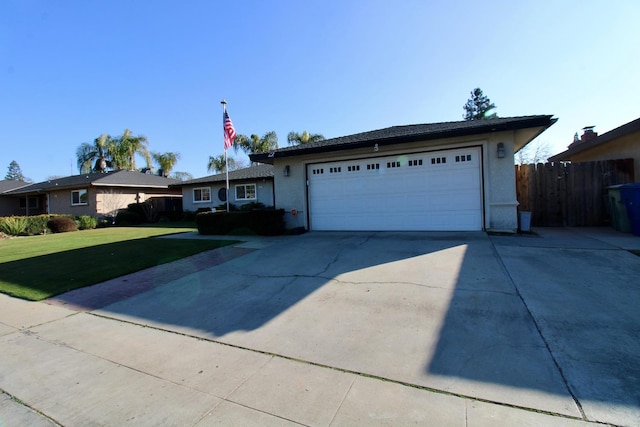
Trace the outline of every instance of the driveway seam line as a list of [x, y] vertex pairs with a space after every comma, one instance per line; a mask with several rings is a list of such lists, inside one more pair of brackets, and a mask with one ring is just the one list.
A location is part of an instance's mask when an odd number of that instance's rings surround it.
[[50, 416], [31, 406], [25, 402], [14, 395], [1, 388], [0, 387], [0, 392], [8, 396], [11, 400], [20, 405], [34, 412], [58, 426], [63, 427], [63, 425], [55, 419]]
[[280, 419], [302, 426], [306, 426], [308, 425], [276, 414], [275, 414], [259, 409], [249, 406], [240, 402], [235, 401], [230, 399], [223, 399], [223, 401], [233, 404], [258, 412], [272, 416], [276, 418]]
[[336, 410], [331, 419], [329, 422], [328, 426], [332, 425], [334, 421], [342, 407], [354, 384], [358, 376], [354, 376], [349, 386], [341, 400], [340, 403], [336, 409]]
[[526, 302], [512, 276], [503, 260], [492, 239], [489, 239], [493, 253], [501, 267], [516, 291], [516, 294], [521, 301], [533, 323], [549, 354], [564, 383], [565, 386], [576, 406], [584, 421], [589, 421], [584, 411], [580, 402], [570, 386], [568, 380], [563, 371], [542, 331], [540, 326], [527, 303]]
[[[168, 333], [208, 342], [237, 349], [265, 355], [290, 361], [332, 370], [344, 373], [408, 387], [424, 391], [468, 400], [475, 401], [537, 413], [563, 418], [590, 422], [588, 419], [544, 410], [495, 401], [478, 397], [457, 393], [384, 377], [373, 374], [346, 369], [284, 355], [267, 351], [254, 349], [213, 339], [175, 331], [151, 325], [136, 323], [132, 321], [109, 316], [102, 314], [87, 312], [87, 314], [107, 320], [115, 321], [133, 325], [144, 328], [148, 328]], [[224, 398], [223, 399], [235, 403], [235, 401]]]

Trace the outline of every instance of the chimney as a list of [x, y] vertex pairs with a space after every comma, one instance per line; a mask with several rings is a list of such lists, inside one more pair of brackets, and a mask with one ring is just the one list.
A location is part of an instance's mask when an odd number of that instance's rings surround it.
[[583, 128], [583, 134], [580, 138], [580, 142], [586, 142], [595, 138], [598, 136], [597, 132], [593, 132], [595, 131], [593, 130], [595, 126], [588, 126]]

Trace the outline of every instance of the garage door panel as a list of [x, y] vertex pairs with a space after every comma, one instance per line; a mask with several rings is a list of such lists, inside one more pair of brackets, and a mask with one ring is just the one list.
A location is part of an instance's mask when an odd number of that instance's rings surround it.
[[482, 207], [480, 177], [480, 149], [475, 147], [466, 149], [326, 163], [308, 166], [310, 225], [313, 230], [481, 230]]

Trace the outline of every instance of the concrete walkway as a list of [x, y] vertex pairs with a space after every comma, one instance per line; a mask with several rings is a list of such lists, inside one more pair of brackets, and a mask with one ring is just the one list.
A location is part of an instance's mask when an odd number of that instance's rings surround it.
[[210, 252], [36, 304], [0, 295], [0, 425], [188, 425], [392, 425], [521, 426], [640, 425], [640, 345], [638, 341], [640, 289], [640, 258], [624, 249], [640, 249], [640, 238], [606, 229], [542, 229], [534, 236], [488, 236], [483, 233], [318, 233], [272, 238], [250, 238], [244, 243]]

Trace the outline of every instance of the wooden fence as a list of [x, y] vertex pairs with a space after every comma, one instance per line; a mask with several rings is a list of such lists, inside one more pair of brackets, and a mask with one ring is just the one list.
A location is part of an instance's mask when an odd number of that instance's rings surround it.
[[516, 165], [516, 182], [519, 211], [532, 211], [531, 226], [597, 226], [609, 224], [610, 219], [607, 204], [607, 186], [634, 182], [634, 174], [633, 159], [625, 159], [576, 163], [555, 163]]

